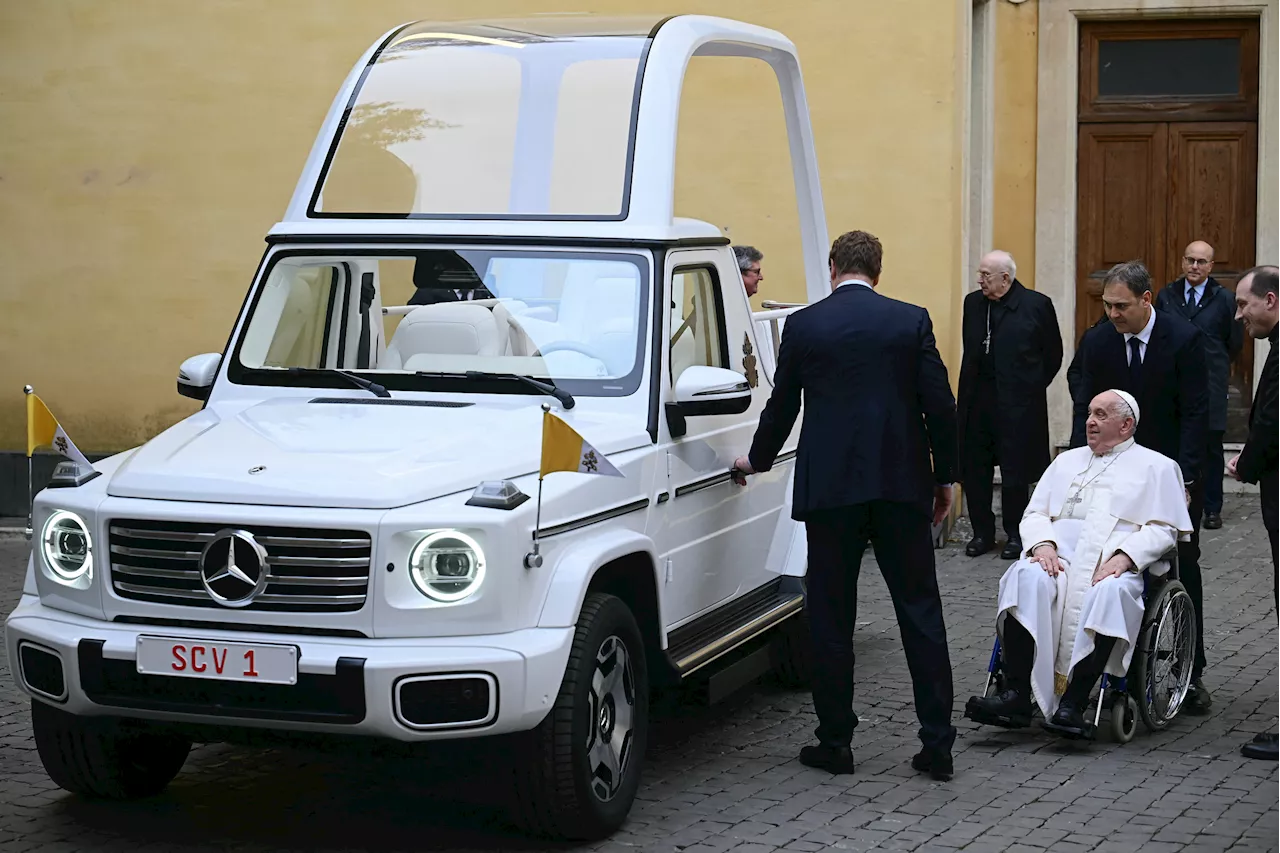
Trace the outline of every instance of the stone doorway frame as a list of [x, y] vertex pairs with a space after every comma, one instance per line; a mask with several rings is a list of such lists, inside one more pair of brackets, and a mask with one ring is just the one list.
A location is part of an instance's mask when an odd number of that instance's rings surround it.
[[[1256, 17], [1260, 19], [1257, 190], [1255, 263], [1276, 262], [1280, 245], [1280, 171], [1277, 89], [1277, 24], [1280, 0], [1262, 0], [1253, 3], [1236, 0], [1039, 0], [1038, 44], [1035, 289], [1054, 299], [1064, 347], [1064, 366], [1049, 390], [1050, 440], [1053, 447], [1065, 447], [1071, 436], [1071, 404], [1064, 373], [1075, 351], [1076, 238], [1079, 30], [1080, 21], [1223, 17]], [[1254, 361], [1257, 366], [1267, 357], [1268, 343], [1255, 340]], [[1255, 389], [1259, 370], [1254, 370]]]

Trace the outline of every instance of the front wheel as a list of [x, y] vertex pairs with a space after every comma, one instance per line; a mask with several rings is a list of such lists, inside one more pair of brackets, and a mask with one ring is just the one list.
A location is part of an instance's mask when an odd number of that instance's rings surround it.
[[610, 834], [624, 823], [638, 789], [648, 727], [648, 676], [642, 636], [629, 607], [615, 596], [591, 592], [583, 603], [561, 688], [551, 711], [537, 728], [523, 736], [516, 758], [515, 774], [518, 815], [523, 826], [536, 832], [570, 840], [597, 840]]
[[76, 716], [35, 700], [31, 708], [35, 743], [45, 770], [53, 781], [65, 790], [88, 797], [123, 800], [152, 796], [162, 791], [181, 769], [191, 748], [191, 741], [149, 729], [143, 724]]

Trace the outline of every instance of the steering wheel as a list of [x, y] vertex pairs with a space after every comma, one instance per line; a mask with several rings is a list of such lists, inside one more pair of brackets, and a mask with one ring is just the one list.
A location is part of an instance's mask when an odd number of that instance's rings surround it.
[[539, 348], [532, 355], [537, 356], [545, 356], [553, 352], [568, 351], [575, 352], [596, 360], [602, 363], [606, 363], [604, 356], [597, 350], [585, 344], [570, 340], [562, 340], [552, 342]]

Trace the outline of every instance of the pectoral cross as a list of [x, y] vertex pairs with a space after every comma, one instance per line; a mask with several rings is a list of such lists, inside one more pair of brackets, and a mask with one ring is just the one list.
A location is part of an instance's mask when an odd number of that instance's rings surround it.
[[1078, 490], [1068, 498], [1064, 504], [1063, 509], [1064, 516], [1069, 516], [1073, 514], [1076, 508], [1083, 500], [1080, 489], [1076, 489]]

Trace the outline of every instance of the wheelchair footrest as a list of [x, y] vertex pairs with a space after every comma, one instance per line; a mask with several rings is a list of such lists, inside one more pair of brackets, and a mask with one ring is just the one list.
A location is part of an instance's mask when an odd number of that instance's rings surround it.
[[977, 705], [971, 699], [966, 704], [964, 716], [969, 719], [979, 724], [990, 725], [1013, 729], [1029, 727], [1031, 720], [1031, 714], [995, 714]]

